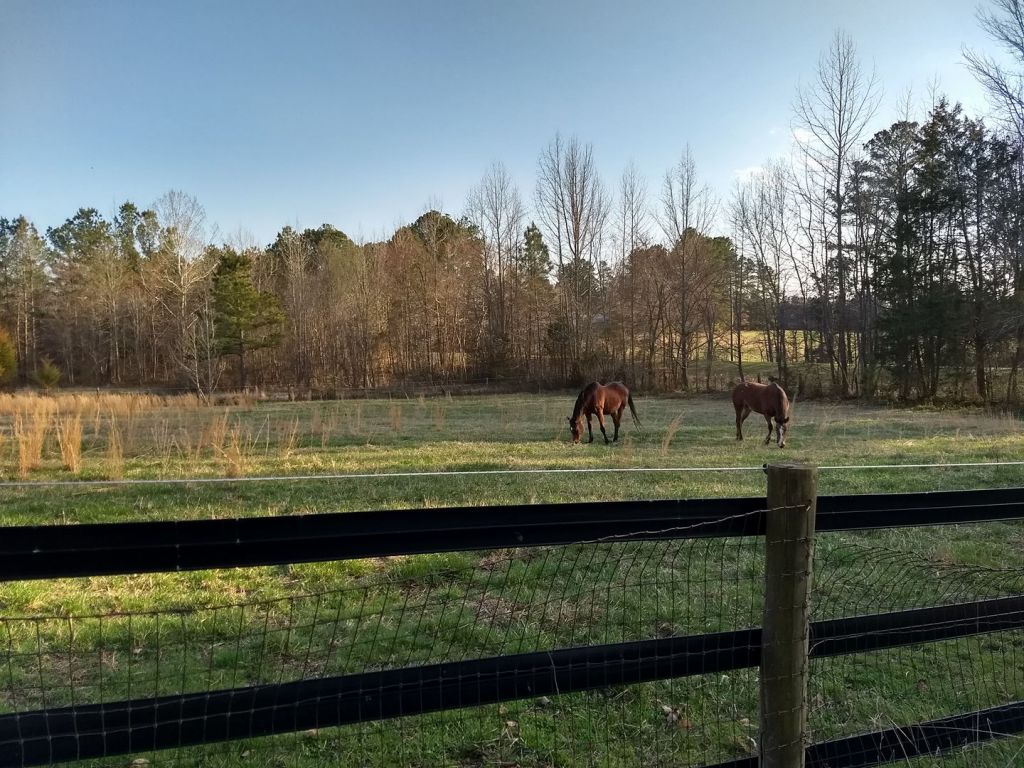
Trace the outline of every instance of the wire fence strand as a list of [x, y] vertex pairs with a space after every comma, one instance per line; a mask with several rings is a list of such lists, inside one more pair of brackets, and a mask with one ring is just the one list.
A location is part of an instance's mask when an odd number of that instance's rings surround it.
[[[651, 473], [721, 473], [764, 472], [766, 465], [756, 466], [619, 467], [509, 468], [470, 470], [439, 470], [291, 475], [260, 475], [233, 477], [210, 476], [192, 477], [61, 480], [10, 480], [0, 482], [0, 488], [84, 487], [93, 486], [195, 485], [334, 481], [416, 479], [485, 476], [620, 474]], [[1024, 466], [1024, 460], [1006, 461], [927, 463], [828, 465], [816, 467], [820, 471], [832, 472], [847, 471], [889, 471], [917, 469], [947, 469], [1017, 467]]]

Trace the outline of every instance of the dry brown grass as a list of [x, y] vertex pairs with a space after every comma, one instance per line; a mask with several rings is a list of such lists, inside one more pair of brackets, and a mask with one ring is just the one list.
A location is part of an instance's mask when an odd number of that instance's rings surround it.
[[352, 436], [357, 437], [362, 436], [363, 432], [363, 402], [357, 402], [355, 406], [354, 413], [349, 416], [349, 431]]
[[217, 406], [230, 406], [248, 408], [254, 406], [258, 401], [262, 399], [262, 393], [257, 391], [253, 392], [228, 392], [215, 394], [210, 400], [210, 404]]
[[294, 418], [287, 428], [278, 446], [279, 454], [282, 458], [289, 458], [295, 451], [298, 445], [299, 439], [299, 423], [298, 418]]
[[113, 414], [120, 417], [161, 409], [168, 409], [178, 411], [204, 407], [201, 399], [194, 394], [162, 395], [143, 393], [117, 393], [101, 392], [94, 394], [78, 392], [62, 392], [50, 395], [27, 391], [0, 394], [0, 415], [13, 417], [20, 413], [76, 414], [87, 420], [94, 419], [101, 414]]
[[263, 430], [261, 426], [255, 433], [240, 421], [236, 421], [227, 431], [220, 455], [223, 464], [225, 476], [230, 477], [241, 477], [245, 475], [250, 464], [252, 458], [257, 452]]
[[675, 436], [681, 427], [683, 419], [683, 414], [679, 413], [668, 425], [662, 439], [660, 447], [660, 455], [665, 456], [667, 455], [670, 447]]
[[209, 448], [211, 455], [217, 456], [222, 454], [229, 427], [228, 418], [228, 413], [224, 412], [213, 416], [205, 426], [199, 440], [196, 450], [197, 455], [205, 448]]
[[124, 455], [121, 429], [112, 416], [108, 423], [106, 460], [107, 478], [112, 479], [122, 479], [124, 475]]
[[236, 424], [227, 431], [226, 440], [222, 453], [226, 477], [242, 477], [245, 473], [249, 446], [248, 441], [243, 435], [241, 427]]
[[24, 478], [41, 465], [43, 452], [50, 421], [49, 413], [44, 409], [38, 409], [34, 412], [26, 414], [19, 412], [15, 414], [13, 431], [18, 453], [18, 476]]
[[78, 474], [81, 470], [82, 437], [83, 433], [81, 414], [77, 413], [72, 415], [66, 415], [58, 419], [56, 428], [58, 444], [64, 469], [74, 474]]
[[447, 409], [445, 405], [440, 404], [434, 406], [433, 413], [433, 419], [435, 430], [440, 432], [444, 431], [446, 422], [446, 413]]
[[389, 418], [392, 432], [397, 434], [401, 432], [402, 426], [403, 412], [401, 404], [393, 403], [389, 409]]

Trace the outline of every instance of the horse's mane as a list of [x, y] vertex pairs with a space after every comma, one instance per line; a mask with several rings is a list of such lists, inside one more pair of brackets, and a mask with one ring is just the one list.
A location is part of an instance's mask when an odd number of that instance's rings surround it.
[[582, 409], [586, 403], [587, 397], [590, 394], [599, 386], [600, 386], [598, 382], [592, 382], [585, 387], [579, 394], [576, 400], [571, 418], [574, 420], [578, 418]]

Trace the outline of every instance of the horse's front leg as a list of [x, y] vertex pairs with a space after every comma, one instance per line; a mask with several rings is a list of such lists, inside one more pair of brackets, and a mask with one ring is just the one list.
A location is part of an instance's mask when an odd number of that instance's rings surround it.
[[599, 410], [597, 413], [597, 417], [598, 419], [601, 432], [604, 438], [605, 443], [607, 444], [611, 441], [609, 441], [605, 427], [604, 416], [603, 411]]
[[592, 414], [587, 413], [587, 425], [589, 438], [588, 443], [593, 443], [594, 439], [592, 428]]
[[742, 425], [745, 420], [750, 414], [750, 409], [745, 406], [736, 406], [736, 441], [743, 441], [742, 429]]
[[767, 436], [765, 440], [765, 445], [770, 444], [772, 436], [772, 421], [771, 417], [766, 415], [766, 419], [768, 428], [768, 432]]

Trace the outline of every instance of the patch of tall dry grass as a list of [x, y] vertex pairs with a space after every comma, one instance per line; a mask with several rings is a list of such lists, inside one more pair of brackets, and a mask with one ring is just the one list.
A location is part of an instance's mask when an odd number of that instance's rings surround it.
[[293, 418], [291, 422], [287, 427], [279, 444], [279, 453], [282, 458], [290, 458], [298, 446], [299, 438], [299, 422], [298, 418]]
[[116, 480], [124, 478], [124, 455], [121, 429], [112, 416], [108, 422], [106, 460], [107, 478]]
[[229, 427], [229, 414], [225, 412], [213, 416], [203, 429], [196, 447], [197, 456], [207, 446], [212, 456], [222, 454]]
[[58, 445], [64, 469], [74, 474], [78, 474], [81, 470], [82, 439], [83, 431], [81, 414], [77, 413], [72, 415], [66, 415], [57, 419], [56, 430]]
[[339, 423], [339, 414], [336, 408], [332, 408], [326, 411], [322, 424], [321, 433], [321, 450], [326, 450], [330, 444], [332, 438], [338, 429]]
[[225, 477], [241, 477], [245, 475], [250, 464], [250, 460], [255, 454], [261, 438], [262, 428], [254, 433], [239, 421], [228, 427], [220, 453], [220, 457], [223, 463]]
[[19, 413], [32, 414], [42, 412], [53, 415], [60, 414], [80, 415], [86, 420], [92, 420], [106, 414], [125, 417], [148, 411], [163, 409], [181, 410], [201, 408], [204, 404], [196, 394], [163, 395], [147, 393], [122, 393], [100, 392], [93, 394], [78, 392], [60, 392], [53, 394], [43, 394], [27, 391], [9, 393], [0, 393], [0, 416], [15, 416]]
[[350, 417], [349, 426], [350, 434], [357, 437], [363, 434], [363, 402], [357, 402], [355, 407], [354, 414]]
[[236, 424], [227, 432], [226, 441], [222, 453], [226, 477], [240, 477], [245, 474], [245, 470], [247, 463], [247, 444], [243, 437], [241, 427]]
[[13, 433], [17, 447], [18, 459], [18, 476], [24, 478], [41, 465], [43, 452], [50, 423], [50, 417], [47, 412], [40, 410], [30, 414], [16, 413], [14, 418]]
[[679, 413], [668, 425], [662, 439], [660, 449], [660, 456], [666, 456], [676, 434], [682, 426], [683, 414]]

